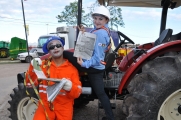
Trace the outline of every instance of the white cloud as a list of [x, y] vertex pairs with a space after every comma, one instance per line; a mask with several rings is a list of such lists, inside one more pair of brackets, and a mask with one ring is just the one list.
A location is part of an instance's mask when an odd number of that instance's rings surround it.
[[11, 18], [11, 16], [7, 14], [1, 14], [0, 12], [0, 16], [3, 18]]
[[[139, 19], [142, 18], [140, 19], [151, 20], [159, 20], [161, 18], [161, 14], [162, 10], [161, 8], [129, 8], [131, 9], [127, 8], [122, 8], [123, 19], [125, 18], [129, 19], [133, 19], [138, 18], [139, 15]], [[168, 10], [168, 19], [177, 20], [181, 21], [181, 15], [177, 8], [173, 10], [171, 9]]]
[[144, 19], [160, 19], [160, 14], [161, 14], [159, 9], [154, 8], [150, 9], [146, 8], [148, 9], [144, 8], [139, 9], [137, 8], [136, 8], [129, 10], [127, 7], [124, 11], [124, 8], [122, 8], [123, 12], [122, 10], [123, 18], [125, 17], [129, 19], [137, 18], [141, 19], [139, 18]]
[[170, 14], [168, 14], [169, 19], [173, 19], [181, 22], [181, 13], [179, 12], [174, 12], [170, 11], [169, 10]]
[[[26, 22], [29, 26], [30, 34], [28, 37], [29, 42], [37, 42], [37, 40], [39, 36], [47, 34], [47, 32], [55, 32], [56, 28], [62, 25], [65, 26], [65, 24], [60, 24], [56, 18], [57, 15], [63, 10], [65, 6], [70, 4], [70, 2], [74, 2], [76, 0], [53, 0], [55, 1], [49, 0], [26, 0], [28, 1], [23, 1], [25, 14]], [[12, 36], [13, 37], [16, 36], [25, 39], [24, 25], [23, 20], [22, 7], [21, 0], [1, 0], [0, 3], [0, 25], [1, 23], [0, 33], [3, 34], [0, 39], [5, 40], [10, 40]], [[84, 0], [83, 3], [87, 2], [88, 4], [84, 5], [87, 6], [94, 1]]]

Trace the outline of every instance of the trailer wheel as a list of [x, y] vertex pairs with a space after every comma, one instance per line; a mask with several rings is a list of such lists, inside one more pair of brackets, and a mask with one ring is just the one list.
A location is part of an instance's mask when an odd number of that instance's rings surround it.
[[127, 116], [127, 120], [181, 120], [181, 66], [181, 55], [177, 55], [173, 56], [168, 56], [158, 57], [144, 65], [142, 69], [142, 73], [139, 74], [134, 77], [131, 81], [128, 87], [128, 91], [131, 92], [125, 98], [123, 102], [123, 111]]
[[32, 120], [35, 112], [37, 108], [37, 105], [38, 99], [32, 88], [29, 88], [28, 91], [32, 96], [33, 101], [28, 97], [25, 91], [25, 88], [23, 83], [20, 83], [17, 87], [13, 89], [14, 93], [10, 94], [10, 95], [12, 99], [13, 100], [8, 101], [9, 105], [10, 103], [10, 108], [7, 109], [10, 111], [10, 115], [9, 117], [13, 120]]

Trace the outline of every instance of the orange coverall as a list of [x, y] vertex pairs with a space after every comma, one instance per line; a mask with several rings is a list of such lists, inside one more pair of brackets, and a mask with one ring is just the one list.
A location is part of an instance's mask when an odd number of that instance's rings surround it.
[[[54, 111], [50, 110], [49, 106], [49, 102], [47, 100], [47, 95], [46, 90], [47, 84], [52, 85], [55, 83], [50, 81], [48, 84], [46, 80], [41, 80], [43, 81], [39, 83], [39, 94], [47, 113], [50, 120], [72, 120], [73, 114], [73, 109], [74, 99], [79, 97], [79, 96], [81, 93], [82, 87], [81, 83], [79, 79], [78, 71], [77, 70], [69, 61], [64, 59], [65, 61], [63, 64], [57, 67], [53, 61], [50, 62], [51, 64], [49, 68], [50, 74], [50, 78], [57, 78], [59, 79], [66, 78], [72, 81], [72, 88], [69, 92], [62, 89], [52, 103], [54, 107]], [[34, 118], [33, 120], [46, 120], [45, 110], [44, 109], [40, 102], [38, 103], [38, 107], [35, 113]], [[34, 80], [35, 85], [38, 85], [36, 74], [34, 73], [32, 65], [31, 64], [26, 74], [26, 82], [29, 83], [31, 83], [30, 82], [28, 78], [28, 74], [29, 74], [32, 80], [33, 82]], [[47, 75], [47, 67], [45, 60], [43, 60], [42, 63], [41, 68], [43, 72]]]

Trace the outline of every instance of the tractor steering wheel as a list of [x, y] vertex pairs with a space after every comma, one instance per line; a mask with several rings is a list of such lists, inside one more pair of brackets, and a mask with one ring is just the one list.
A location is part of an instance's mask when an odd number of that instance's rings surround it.
[[[121, 32], [119, 31], [117, 31], [118, 35], [120, 36], [121, 35], [124, 39], [125, 40], [126, 40], [130, 43], [135, 44], [131, 39]], [[121, 40], [121, 39], [120, 38], [120, 40]]]
[[[120, 47], [125, 43], [125, 40], [126, 40], [130, 43], [135, 44], [131, 39], [124, 34], [119, 31], [117, 31], [120, 41], [119, 45], [118, 45], [114, 51], [115, 52], [117, 52]], [[120, 38], [121, 35], [124, 39], [124, 40], [121, 40], [121, 36]]]

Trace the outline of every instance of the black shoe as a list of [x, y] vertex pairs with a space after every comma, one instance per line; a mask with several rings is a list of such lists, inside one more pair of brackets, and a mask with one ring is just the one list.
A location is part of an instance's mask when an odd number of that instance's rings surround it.
[[108, 118], [107, 117], [103, 117], [102, 120], [108, 120]]

